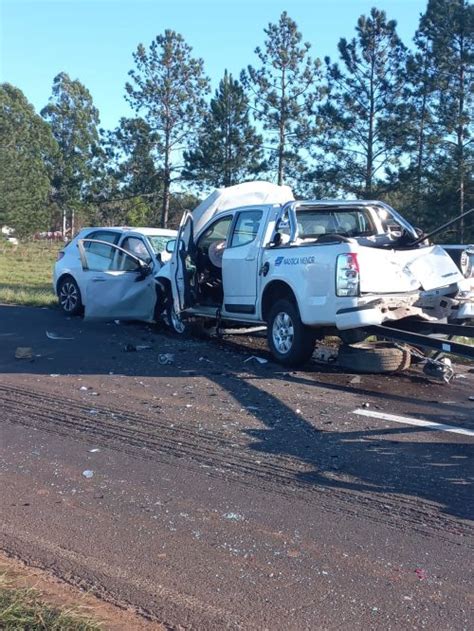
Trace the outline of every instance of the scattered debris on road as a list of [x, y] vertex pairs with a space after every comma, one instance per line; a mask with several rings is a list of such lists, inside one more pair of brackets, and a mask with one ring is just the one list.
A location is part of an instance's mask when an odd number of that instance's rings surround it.
[[158, 360], [161, 365], [170, 365], [174, 363], [174, 354], [168, 353], [163, 353], [158, 356]]
[[33, 352], [31, 347], [17, 347], [15, 353], [15, 358], [18, 359], [32, 359], [33, 355]]
[[56, 340], [72, 340], [76, 339], [74, 337], [70, 337], [62, 336], [54, 332], [49, 332], [51, 331], [46, 330], [46, 335], [49, 339]]
[[94, 474], [92, 470], [84, 470], [82, 474], [85, 478], [90, 479], [92, 478]]
[[245, 359], [243, 363], [246, 363], [253, 360], [254, 361], [255, 361], [262, 365], [268, 363], [268, 360], [254, 355], [252, 355]]

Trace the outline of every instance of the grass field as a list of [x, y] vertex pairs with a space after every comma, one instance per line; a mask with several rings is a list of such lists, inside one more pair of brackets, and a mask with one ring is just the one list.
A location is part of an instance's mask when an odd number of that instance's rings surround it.
[[31, 631], [99, 631], [102, 627], [88, 617], [81, 615], [80, 610], [60, 609], [45, 602], [36, 590], [23, 588], [13, 588], [5, 577], [0, 577], [0, 628], [9, 631], [18, 631], [27, 629]]
[[31, 242], [20, 244], [16, 246], [6, 243], [0, 245], [0, 303], [35, 306], [52, 306], [58, 304], [52, 288], [52, 270], [58, 251], [63, 247], [63, 243]]

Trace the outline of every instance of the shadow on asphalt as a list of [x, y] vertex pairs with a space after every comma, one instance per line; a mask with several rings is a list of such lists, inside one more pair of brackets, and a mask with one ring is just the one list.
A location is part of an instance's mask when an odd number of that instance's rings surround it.
[[[261, 366], [252, 362], [243, 364], [243, 358], [256, 352], [252, 344], [237, 342], [233, 339], [221, 341], [184, 341], [141, 324], [85, 323], [79, 318], [67, 320], [56, 310], [10, 307], [0, 306], [0, 373], [62, 374], [75, 375], [116, 373], [131, 376], [183, 378], [183, 368], [189, 368], [225, 390], [244, 407], [252, 406], [252, 415], [262, 424], [263, 428], [243, 430], [252, 441], [247, 449], [261, 453], [288, 456], [309, 466], [311, 470], [295, 474], [295, 479], [301, 484], [360, 492], [408, 495], [438, 503], [447, 514], [468, 519], [473, 517], [472, 480], [473, 476], [471, 439], [452, 440], [452, 435], [443, 442], [423, 441], [420, 428], [399, 426], [391, 428], [352, 430], [332, 430], [337, 418], [351, 421], [346, 408], [338, 408], [338, 398], [350, 394], [362, 403], [368, 397], [376, 397], [393, 412], [400, 403], [417, 408], [431, 405], [429, 415], [423, 411], [423, 418], [446, 423], [445, 414], [459, 414], [460, 421], [472, 421], [472, 406], [439, 402], [440, 397], [450, 399], [450, 387], [434, 384], [409, 375], [385, 376], [364, 376], [363, 381], [371, 387], [353, 389], [348, 383], [348, 375], [314, 365], [309, 370], [288, 372], [272, 362]], [[297, 391], [305, 408], [304, 394], [309, 388], [332, 392], [332, 398], [318, 400], [314, 415], [325, 430], [317, 429], [304, 415], [264, 388], [269, 379], [281, 381], [281, 393]], [[173, 365], [162, 366], [156, 362], [156, 353], [124, 353], [126, 343], [145, 344], [152, 340], [157, 352], [174, 352], [177, 358]], [[16, 360], [14, 355], [17, 346], [32, 347], [34, 361]], [[46, 337], [46, 330], [74, 340], [52, 340]], [[257, 355], [264, 356], [268, 352], [259, 347]], [[206, 361], [199, 362], [197, 356], [202, 353]], [[416, 433], [417, 440], [409, 440]]]

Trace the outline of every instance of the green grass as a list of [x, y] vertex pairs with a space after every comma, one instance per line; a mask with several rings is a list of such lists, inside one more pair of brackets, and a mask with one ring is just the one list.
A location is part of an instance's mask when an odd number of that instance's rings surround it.
[[45, 602], [37, 590], [22, 588], [13, 588], [5, 577], [0, 577], [0, 628], [9, 631], [98, 631], [102, 628], [99, 624], [88, 617], [81, 615], [80, 609], [60, 609]]
[[54, 294], [52, 286], [52, 275], [53, 267], [58, 251], [63, 247], [63, 243], [27, 242], [14, 246], [8, 243], [0, 243], [0, 303], [9, 304], [49, 307], [57, 304], [57, 300]]

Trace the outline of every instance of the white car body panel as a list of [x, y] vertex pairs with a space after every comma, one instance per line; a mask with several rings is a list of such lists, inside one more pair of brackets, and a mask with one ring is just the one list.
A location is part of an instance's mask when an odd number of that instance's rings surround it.
[[[162, 264], [167, 263], [172, 256], [165, 250], [161, 252], [161, 265], [156, 257], [148, 237], [157, 236], [168, 237], [172, 239], [176, 238], [177, 230], [142, 227], [135, 228], [123, 227], [91, 227], [82, 229], [70, 243], [65, 247], [63, 257], [56, 262], [53, 273], [53, 288], [57, 294], [58, 283], [61, 278], [67, 275], [72, 276], [77, 283], [81, 294], [83, 306], [86, 306], [89, 299], [95, 295], [87, 286], [90, 280], [90, 274], [84, 271], [81, 261], [78, 245], [78, 240], [96, 232], [117, 234], [117, 245], [121, 245], [127, 237], [134, 237], [140, 239], [152, 260], [152, 273], [157, 274]], [[89, 253], [89, 262], [93, 268], [94, 254]], [[134, 317], [131, 319], [142, 319]]]

